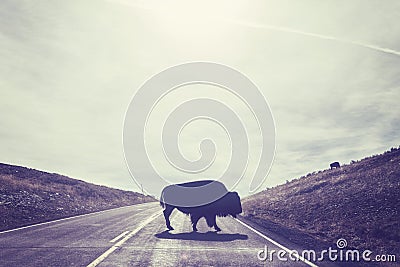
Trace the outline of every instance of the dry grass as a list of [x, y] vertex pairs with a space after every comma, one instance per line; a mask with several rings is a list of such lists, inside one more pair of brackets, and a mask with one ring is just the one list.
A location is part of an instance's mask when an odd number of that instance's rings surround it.
[[375, 252], [390, 252], [399, 254], [400, 248], [400, 149], [393, 149], [383, 154], [371, 157], [343, 166], [339, 169], [327, 170], [313, 173], [290, 182], [267, 190], [243, 200], [244, 217], [259, 223], [270, 221], [310, 234], [318, 239], [332, 243], [339, 238], [346, 238], [350, 246], [356, 248], [369, 249]]
[[92, 184], [57, 174], [48, 173], [28, 168], [4, 164], [0, 164], [0, 230], [8, 229], [44, 221], [112, 208], [140, 203], [144, 202], [155, 201], [153, 197], [147, 197], [135, 192], [125, 191]]

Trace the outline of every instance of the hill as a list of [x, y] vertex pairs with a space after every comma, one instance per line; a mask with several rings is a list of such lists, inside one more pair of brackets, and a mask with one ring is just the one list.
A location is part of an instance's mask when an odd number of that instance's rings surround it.
[[291, 229], [311, 236], [317, 241], [333, 243], [340, 238], [346, 238], [350, 247], [361, 249], [368, 249], [374, 252], [393, 253], [400, 254], [400, 149], [392, 148], [391, 150], [379, 155], [372, 156], [350, 164], [337, 169], [318, 171], [275, 187], [266, 190], [243, 200], [244, 217], [257, 224], [267, 228], [272, 224], [279, 225], [287, 229]]
[[0, 230], [4, 230], [50, 220], [97, 211], [145, 202], [155, 201], [154, 198], [134, 192], [121, 190], [93, 184], [74, 179], [58, 174], [45, 172], [24, 167], [10, 165], [0, 163]]

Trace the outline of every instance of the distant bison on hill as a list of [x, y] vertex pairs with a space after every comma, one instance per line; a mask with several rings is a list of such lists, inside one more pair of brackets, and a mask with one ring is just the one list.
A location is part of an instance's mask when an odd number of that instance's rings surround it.
[[[205, 217], [208, 227], [213, 227], [217, 231], [221, 231], [216, 222], [216, 216], [225, 217], [229, 215], [235, 217], [242, 212], [240, 198], [237, 192], [229, 192], [223, 184], [219, 182], [210, 180], [205, 180], [203, 181], [198, 181], [185, 183], [174, 185], [170, 185], [164, 188], [161, 194], [160, 204], [164, 209], [163, 213], [165, 218], [167, 228], [171, 230], [175, 229], [171, 226], [169, 218], [172, 212], [175, 208], [187, 215], [190, 215], [193, 231], [197, 231], [197, 223], [201, 217]], [[208, 203], [209, 197], [204, 193], [202, 197], [207, 204], [196, 206], [190, 206], [193, 200], [189, 190], [196, 188], [203, 188], [201, 187], [210, 189], [210, 194], [217, 192], [219, 193], [221, 197], [214, 201]], [[180, 205], [180, 206], [169, 204], [167, 203], [174, 203], [178, 197], [180, 203], [190, 203], [187, 205]], [[197, 204], [202, 201], [197, 199]], [[201, 195], [197, 195], [198, 198]]]
[[330, 164], [330, 167], [331, 169], [336, 168], [340, 168], [340, 163], [338, 162], [334, 162]]

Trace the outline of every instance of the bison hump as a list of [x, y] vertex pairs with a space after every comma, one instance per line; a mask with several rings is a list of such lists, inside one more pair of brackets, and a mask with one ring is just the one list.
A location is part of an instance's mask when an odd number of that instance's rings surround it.
[[228, 191], [224, 185], [220, 182], [211, 180], [200, 180], [202, 181], [197, 181], [178, 184], [170, 185], [165, 187], [161, 195], [161, 201], [170, 205], [178, 207], [197, 207], [209, 204], [212, 202], [216, 201], [226, 195]]

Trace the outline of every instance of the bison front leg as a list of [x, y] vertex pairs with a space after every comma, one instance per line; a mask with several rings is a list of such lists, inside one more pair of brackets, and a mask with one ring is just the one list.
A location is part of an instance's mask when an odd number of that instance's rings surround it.
[[190, 217], [192, 224], [193, 231], [196, 232], [198, 231], [197, 226], [197, 224], [200, 218], [200, 216], [196, 214], [191, 214]]
[[207, 216], [206, 217], [206, 221], [208, 226], [210, 227], [214, 227], [217, 232], [222, 230], [217, 226], [216, 219], [216, 215], [209, 215]]
[[216, 216], [215, 214], [212, 218], [214, 219], [212, 219], [213, 225], [214, 227], [217, 232], [221, 231], [221, 230], [218, 226], [216, 222]]
[[166, 223], [167, 228], [170, 230], [174, 230], [174, 229], [170, 224], [170, 220], [169, 218], [174, 208], [175, 207], [173, 207], [169, 205], [167, 203], [163, 212]]

